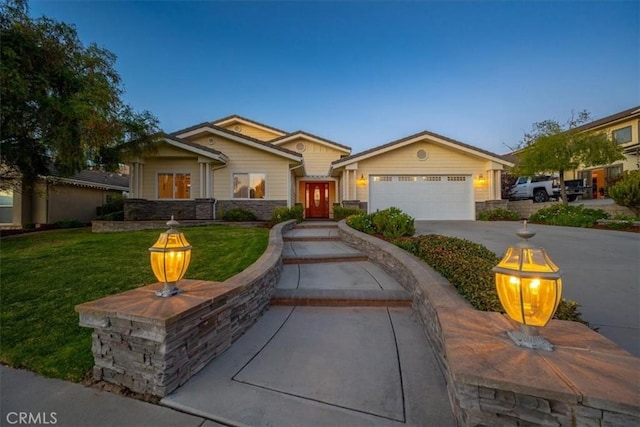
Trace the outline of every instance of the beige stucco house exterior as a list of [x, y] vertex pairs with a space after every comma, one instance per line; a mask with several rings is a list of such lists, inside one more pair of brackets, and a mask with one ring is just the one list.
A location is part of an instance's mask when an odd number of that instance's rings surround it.
[[392, 206], [399, 207], [418, 219], [475, 219], [476, 204], [501, 198], [500, 174], [503, 169], [514, 165], [499, 155], [426, 131], [353, 155], [350, 147], [303, 131], [288, 132], [235, 115], [215, 121], [203, 123], [166, 135], [155, 154], [130, 160], [130, 197], [125, 204], [125, 219], [162, 219], [174, 214], [179, 219], [215, 219], [228, 209], [239, 207], [255, 212], [260, 219], [269, 219], [277, 206], [303, 205], [306, 219], [332, 218], [334, 205], [357, 206], [369, 212]]

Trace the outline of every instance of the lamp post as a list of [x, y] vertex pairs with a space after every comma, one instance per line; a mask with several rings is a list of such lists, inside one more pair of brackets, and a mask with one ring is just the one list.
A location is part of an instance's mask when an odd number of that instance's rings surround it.
[[164, 297], [169, 297], [182, 292], [176, 287], [176, 283], [183, 278], [189, 265], [191, 256], [191, 246], [187, 241], [184, 234], [174, 229], [178, 224], [171, 215], [171, 220], [166, 223], [170, 230], [160, 234], [158, 239], [150, 249], [149, 247], [151, 267], [158, 281], [164, 283], [164, 288], [156, 293], [157, 296]]
[[556, 310], [561, 299], [562, 288], [561, 271], [551, 260], [543, 248], [532, 245], [528, 240], [536, 234], [528, 228], [525, 220], [524, 225], [516, 234], [525, 240], [508, 248], [504, 257], [497, 266], [493, 268], [499, 299], [509, 317], [520, 324], [519, 331], [508, 331], [509, 336], [518, 346], [551, 351], [554, 347], [545, 339], [539, 335], [539, 328], [545, 326], [552, 317]]

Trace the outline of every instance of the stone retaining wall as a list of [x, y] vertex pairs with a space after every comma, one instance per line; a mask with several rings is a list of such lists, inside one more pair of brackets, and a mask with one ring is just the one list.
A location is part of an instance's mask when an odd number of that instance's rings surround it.
[[[498, 208], [514, 210], [520, 214], [521, 219], [528, 219], [536, 212], [541, 209], [555, 205], [559, 202], [553, 202], [535, 203], [531, 200], [520, 200], [516, 201], [502, 200], [491, 200], [493, 201], [476, 202], [476, 219], [481, 212], [482, 212]], [[585, 207], [593, 209], [600, 209], [606, 212], [612, 217], [618, 214], [634, 217], [635, 215], [631, 210], [625, 207], [614, 204], [607, 204], [605, 205], [585, 205]], [[581, 202], [577, 202], [578, 206]]]
[[158, 283], [79, 305], [75, 308], [80, 317], [80, 325], [94, 329], [92, 347], [95, 363], [93, 374], [96, 379], [124, 386], [135, 392], [146, 393], [162, 397], [172, 392], [224, 351], [248, 329], [268, 306], [280, 276], [282, 268], [283, 234], [295, 224], [293, 220], [275, 226], [271, 229], [268, 248], [256, 262], [242, 272], [223, 282], [184, 280], [177, 284], [183, 293], [167, 298], [155, 297], [155, 291], [161, 289], [163, 285]]
[[553, 352], [516, 347], [505, 332], [517, 326], [501, 313], [480, 312], [472, 308], [442, 276], [412, 255], [387, 242], [354, 230], [341, 221], [338, 226], [342, 240], [365, 253], [407, 289], [412, 295], [414, 309], [421, 319], [426, 335], [434, 350], [445, 375], [449, 396], [458, 425], [471, 426], [621, 426], [640, 425], [640, 396], [638, 384], [640, 360], [582, 324], [575, 322], [552, 320], [541, 332], [555, 347]]

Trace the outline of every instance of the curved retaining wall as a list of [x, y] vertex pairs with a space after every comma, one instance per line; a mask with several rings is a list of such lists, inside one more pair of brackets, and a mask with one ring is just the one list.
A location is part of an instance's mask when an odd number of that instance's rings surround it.
[[283, 233], [292, 228], [296, 221], [292, 220], [275, 226], [270, 231], [268, 247], [263, 255], [247, 269], [223, 282], [184, 280], [177, 284], [183, 293], [169, 298], [158, 298], [154, 293], [163, 286], [160, 282], [76, 306], [80, 319], [80, 325], [94, 329], [92, 348], [95, 363], [93, 374], [96, 379], [126, 387], [135, 392], [163, 397], [176, 389], [229, 347], [251, 326], [268, 306], [282, 271]]
[[370, 259], [380, 265], [412, 294], [414, 310], [418, 313], [427, 337], [432, 345], [444, 373], [453, 412], [459, 425], [478, 426], [498, 425], [503, 426], [621, 426], [640, 425], [640, 395], [639, 384], [640, 360], [580, 323], [552, 320], [541, 332], [555, 347], [553, 352], [520, 348], [509, 339], [506, 332], [517, 326], [501, 313], [480, 312], [471, 307], [441, 275], [409, 253], [387, 242], [352, 229], [341, 220], [338, 230], [343, 241], [366, 253]]

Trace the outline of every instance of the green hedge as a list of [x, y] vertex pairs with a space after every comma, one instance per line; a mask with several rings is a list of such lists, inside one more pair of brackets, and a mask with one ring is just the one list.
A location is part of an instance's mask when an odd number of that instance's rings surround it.
[[556, 204], [546, 208], [540, 209], [529, 218], [531, 222], [551, 225], [581, 227], [591, 227], [596, 224], [598, 220], [604, 219], [608, 219], [608, 214], [604, 211], [600, 209], [590, 209], [580, 205], [572, 205]]
[[225, 221], [236, 222], [253, 221], [257, 221], [257, 216], [254, 212], [241, 208], [233, 208], [223, 212], [222, 219]]
[[335, 221], [339, 221], [353, 215], [358, 215], [363, 214], [362, 209], [350, 207], [334, 206], [333, 209], [333, 217]]
[[482, 221], [516, 221], [520, 220], [520, 214], [516, 211], [507, 209], [499, 208], [494, 209], [482, 212], [478, 215], [478, 219]]
[[[405, 237], [395, 240], [396, 245], [423, 260], [446, 278], [467, 301], [476, 309], [486, 311], [504, 312], [497, 293], [494, 276], [492, 269], [500, 260], [495, 254], [484, 246], [464, 239], [434, 235], [426, 235], [414, 237]], [[553, 318], [564, 320], [576, 321], [586, 324], [581, 318], [581, 314], [578, 310], [579, 304], [563, 298]]]

